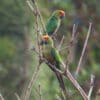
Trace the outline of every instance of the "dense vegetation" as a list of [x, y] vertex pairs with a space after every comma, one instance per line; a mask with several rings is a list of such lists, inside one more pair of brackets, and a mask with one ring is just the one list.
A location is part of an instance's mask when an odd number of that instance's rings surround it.
[[[36, 46], [36, 34], [34, 26], [35, 17], [33, 17], [33, 15], [31, 11], [24, 0], [1, 0], [0, 3], [0, 94], [4, 95], [5, 100], [16, 100], [15, 97], [14, 93], [18, 93], [20, 97], [20, 94], [21, 96], [23, 90], [24, 84], [26, 84], [31, 77], [31, 76], [34, 71], [34, 69], [38, 62], [38, 58], [35, 52], [33, 52], [29, 49], [33, 46], [37, 47]], [[99, 31], [100, 33], [100, 12], [99, 5], [100, 1], [98, 0], [90, 0], [92, 1], [86, 0], [38, 0], [38, 2], [39, 8], [45, 23], [46, 23], [49, 17], [54, 10], [59, 9], [63, 9], [66, 13], [65, 19], [62, 22], [60, 28], [57, 33], [58, 33], [57, 37], [58, 43], [56, 44], [59, 44], [59, 42], [62, 38], [63, 34], [65, 38], [63, 43], [62, 48], [66, 47], [70, 40], [72, 31], [73, 24], [77, 24], [77, 33], [79, 33], [77, 38], [77, 42], [74, 47], [72, 51], [70, 62], [70, 70], [73, 74], [74, 73], [76, 69], [85, 39], [88, 30], [89, 24], [90, 21], [93, 24], [92, 29], [91, 36], [90, 36], [86, 51], [82, 64], [82, 68], [79, 74], [78, 81], [87, 93], [88, 91], [90, 79], [90, 75], [93, 74], [96, 76], [95, 81], [94, 90], [92, 96], [94, 98], [99, 98], [97, 97], [98, 93], [100, 95], [100, 62], [100, 43], [99, 45], [100, 36]], [[43, 100], [55, 100], [55, 99], [62, 94], [60, 94], [59, 85], [54, 73], [44, 64], [43, 63], [40, 69], [38, 77], [35, 82], [31, 95], [30, 100], [39, 100], [39, 97], [37, 91], [39, 84], [41, 85], [42, 97]], [[74, 98], [73, 100], [81, 100], [81, 98], [78, 94], [78, 93], [70, 83], [70, 82], [65, 80], [65, 83], [67, 88], [72, 94]], [[64, 61], [66, 61], [67, 51], [67, 49], [62, 49], [60, 53]]]

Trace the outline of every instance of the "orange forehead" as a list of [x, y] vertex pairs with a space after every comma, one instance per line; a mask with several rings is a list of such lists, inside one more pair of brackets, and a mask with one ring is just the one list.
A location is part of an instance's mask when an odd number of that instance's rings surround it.
[[65, 12], [62, 10], [60, 10], [59, 13], [61, 16], [65, 16]]
[[44, 34], [43, 39], [48, 40], [49, 38], [49, 36], [48, 35], [45, 35]]

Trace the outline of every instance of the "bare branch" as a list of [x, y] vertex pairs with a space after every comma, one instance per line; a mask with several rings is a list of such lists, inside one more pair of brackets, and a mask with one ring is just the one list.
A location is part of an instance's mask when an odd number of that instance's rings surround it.
[[[37, 42], [39, 54], [39, 56], [42, 56], [41, 49], [39, 44], [40, 42], [39, 41], [40, 37], [40, 33], [39, 22], [38, 17], [39, 13], [38, 8], [34, 0], [32, 0], [33, 4], [34, 2], [36, 7], [35, 9], [33, 7], [31, 3], [30, 2], [30, 1], [26, 0], [28, 1], [26, 1], [28, 5], [32, 11], [33, 13], [36, 17], [36, 27], [35, 28], [37, 32], [36, 31], [37, 35]], [[36, 11], [35, 10], [36, 8]]]
[[38, 20], [38, 16], [36, 17], [36, 21], [37, 33], [37, 45], [38, 47], [39, 57], [41, 60], [42, 54], [41, 52], [43, 51], [41, 51], [40, 42], [40, 37], [39, 39], [40, 35], [39, 24]]
[[[76, 40], [76, 36], [75, 36], [76, 30], [77, 30], [77, 27], [75, 26], [75, 24], [73, 25], [72, 36], [71, 36], [70, 43], [68, 43], [66, 47], [64, 46], [64, 48], [61, 48], [61, 45], [62, 45], [64, 39], [64, 36], [62, 38], [61, 42], [60, 42], [60, 48], [58, 48], [58, 51], [64, 50], [63, 49], [69, 49], [68, 51], [70, 51], [71, 48], [70, 47], [72, 47], [74, 44], [76, 44], [75, 40]], [[66, 45], [66, 44], [65, 44]], [[70, 48], [70, 49], [69, 48]]]
[[44, 22], [41, 14], [37, 4], [36, 0], [32, 0], [33, 4], [34, 4], [37, 11], [37, 13], [39, 16], [42, 26], [44, 32], [46, 33], [46, 30]]
[[26, 2], [31, 10], [36, 17], [36, 12], [32, 5], [31, 6], [31, 2], [28, 0]]
[[3, 96], [0, 94], [0, 100], [4, 100]]
[[76, 39], [75, 35], [77, 27], [76, 27], [74, 23], [73, 27], [72, 34], [69, 46], [68, 50], [68, 54], [66, 62], [66, 70], [68, 68], [70, 61], [69, 62], [70, 58], [71, 50], [74, 44]]
[[13, 94], [16, 96], [17, 100], [21, 100], [18, 94], [17, 93]]
[[81, 96], [82, 96], [84, 100], [88, 100], [88, 98], [85, 92], [81, 87], [79, 84], [74, 78], [68, 69], [67, 68], [65, 75], [73, 85], [78, 91]]
[[38, 51], [34, 46], [33, 48], [29, 49], [35, 52], [38, 56], [40, 55]]
[[60, 71], [62, 70], [57, 69], [57, 67], [48, 62], [45, 58], [44, 61], [56, 74], [56, 72], [60, 74], [65, 76], [65, 77], [69, 79], [69, 80], [78, 91], [81, 96], [82, 96], [84, 100], [88, 100], [88, 98], [86, 94], [79, 84], [74, 78], [71, 74], [69, 70], [68, 69], [64, 72]]
[[37, 77], [41, 63], [39, 63], [36, 67], [34, 72], [32, 76], [32, 78], [29, 83], [27, 88], [26, 89], [25, 95], [23, 100], [29, 100], [29, 97], [31, 93], [32, 88], [34, 84], [34, 82]]
[[78, 65], [76, 69], [75, 76], [77, 77], [81, 67], [81, 63], [86, 49], [89, 38], [91, 31], [92, 23], [90, 23], [88, 32], [86, 38], [85, 42], [84, 43], [83, 49], [79, 60]]
[[64, 40], [64, 34], [60, 42], [58, 49], [59, 52], [60, 50]]
[[88, 95], [88, 100], [91, 100], [91, 95], [93, 90], [95, 77], [94, 75], [91, 75], [91, 79], [89, 92]]
[[[29, 97], [31, 93], [32, 88], [34, 84], [34, 82], [38, 74], [40, 67], [41, 63], [42, 63], [41, 59], [42, 55], [40, 45], [40, 43], [39, 38], [40, 40], [39, 36], [40, 38], [40, 33], [39, 22], [39, 18], [38, 14], [39, 16], [39, 11], [37, 5], [35, 1], [33, 2], [33, 0], [32, 1], [35, 5], [35, 8], [36, 12], [35, 10], [36, 14], [35, 17], [36, 15], [36, 27], [37, 31], [36, 29], [37, 33], [36, 31], [37, 39], [36, 38], [37, 42], [38, 50], [36, 53], [38, 54], [39, 58], [39, 63], [36, 67], [34, 72], [32, 76], [32, 78], [29, 83], [27, 89], [26, 87], [25, 96], [23, 97], [24, 99], [22, 100], [29, 100]], [[27, 1], [28, 4], [32, 11], [33, 11], [33, 8], [31, 4], [29, 4], [31, 3]], [[32, 50], [36, 51], [35, 48]]]
[[37, 4], [36, 0], [31, 0], [35, 7], [34, 9], [30, 1], [28, 0], [26, 1], [28, 5], [32, 12], [33, 12], [34, 16], [39, 16], [40, 21], [42, 25], [43, 30], [46, 34], [46, 30], [44, 22], [41, 14]]
[[39, 97], [40, 99], [38, 100], [42, 100], [41, 89], [41, 85], [39, 83]]
[[60, 96], [56, 95], [56, 100], [62, 100]]
[[68, 49], [70, 46], [69, 45], [63, 48], [61, 48], [58, 50], [59, 52], [65, 49]]

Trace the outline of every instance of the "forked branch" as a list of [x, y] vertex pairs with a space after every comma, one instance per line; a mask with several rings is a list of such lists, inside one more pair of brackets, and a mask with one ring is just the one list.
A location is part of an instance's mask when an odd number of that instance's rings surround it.
[[80, 95], [81, 95], [84, 100], [88, 100], [88, 97], [84, 90], [83, 90], [79, 84], [74, 78], [68, 69], [64, 72], [60, 71], [62, 70], [57, 69], [57, 67], [48, 62], [46, 59], [43, 59], [43, 60], [50, 68], [51, 69], [56, 73], [62, 74], [61, 75], [66, 77], [68, 80], [69, 78], [69, 80], [78, 91]]

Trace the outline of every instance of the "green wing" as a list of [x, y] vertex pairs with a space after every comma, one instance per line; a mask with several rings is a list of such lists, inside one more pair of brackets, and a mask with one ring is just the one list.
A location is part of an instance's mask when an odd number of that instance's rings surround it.
[[61, 61], [61, 57], [60, 57], [59, 53], [56, 48], [52, 48], [51, 52], [52, 56], [54, 59], [58, 68], [60, 68]]
[[49, 20], [46, 26], [46, 30], [48, 34], [48, 35], [52, 35], [54, 33], [58, 26], [58, 18], [57, 18], [54, 16], [52, 16]]

